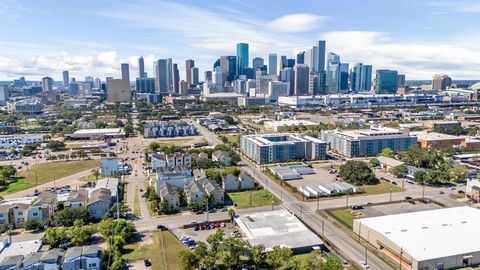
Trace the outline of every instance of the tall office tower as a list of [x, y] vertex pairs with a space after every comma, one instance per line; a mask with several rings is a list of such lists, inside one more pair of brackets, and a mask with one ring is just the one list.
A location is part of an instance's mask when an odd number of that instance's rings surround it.
[[145, 77], [141, 78], [136, 78], [136, 80], [135, 89], [137, 93], [155, 93], [155, 78], [150, 78]]
[[215, 86], [215, 89], [218, 91], [222, 91], [223, 89], [223, 78], [224, 76], [221, 67], [216, 67], [212, 74], [212, 82]]
[[349, 75], [349, 64], [347, 63], [341, 63], [340, 66], [340, 92], [343, 93], [348, 93], [349, 89], [349, 81], [348, 83]]
[[160, 59], [154, 63], [155, 69], [155, 87], [156, 91], [154, 91], [158, 94], [163, 93], [167, 93], [169, 89], [168, 88], [167, 66], [167, 59]]
[[277, 54], [272, 53], [268, 56], [269, 61], [268, 66], [268, 74], [272, 75], [276, 75], [277, 73]]
[[296, 62], [295, 59], [291, 58], [293, 59], [287, 59], [287, 62], [286, 67], [292, 68], [294, 67]]
[[252, 61], [252, 66], [255, 73], [257, 69], [262, 68], [263, 68], [264, 64], [264, 59], [259, 57], [254, 57]]
[[172, 71], [173, 73], [172, 59], [170, 58], [168, 58], [166, 59], [167, 63], [167, 87], [168, 91], [172, 91], [173, 89], [173, 76]]
[[249, 65], [249, 45], [246, 43], [238, 43], [237, 46], [237, 56], [236, 63], [237, 61], [236, 75], [245, 75], [244, 69], [245, 70]]
[[402, 86], [402, 87], [406, 85], [406, 79], [405, 74], [398, 74], [397, 77], [397, 86]]
[[126, 63], [122, 63], [121, 66], [121, 72], [122, 80], [125, 80], [130, 81], [129, 72], [129, 65]]
[[298, 96], [303, 95], [308, 95], [309, 87], [309, 78], [310, 70], [308, 66], [304, 64], [300, 64], [302, 65], [296, 65], [294, 68], [294, 95]]
[[304, 61], [305, 51], [298, 53], [296, 59], [297, 64], [304, 64]]
[[304, 53], [304, 64], [308, 66], [312, 69], [313, 69], [313, 49], [306, 49]]
[[371, 90], [372, 72], [372, 66], [370, 65], [363, 65], [361, 62], [353, 67], [351, 74], [351, 87], [353, 92], [362, 92], [369, 91]]
[[376, 72], [375, 85], [375, 92], [378, 94], [392, 94], [396, 93], [397, 89], [398, 81], [398, 71], [394, 70], [377, 70]]
[[439, 90], [437, 91], [445, 90], [449, 87], [450, 87], [452, 83], [452, 79], [447, 75], [443, 74], [437, 74], [433, 76], [432, 83], [432, 90]]
[[144, 60], [142, 56], [141, 55], [138, 59], [138, 64], [139, 76], [137, 77], [142, 78], [147, 77], [145, 73], [144, 64]]
[[174, 63], [172, 67], [172, 87], [173, 93], [178, 94], [180, 94], [179, 84], [180, 78], [179, 72], [178, 65], [177, 63]]
[[80, 84], [76, 82], [72, 81], [73, 82], [69, 83], [69, 95], [75, 96], [79, 95], [80, 91]]
[[185, 65], [186, 71], [186, 80], [188, 85], [190, 86], [192, 83], [191, 78], [191, 69], [196, 66], [195, 65], [194, 60], [191, 59], [187, 60], [186, 61], [186, 67]]
[[319, 80], [318, 93], [316, 94], [321, 95], [326, 95], [328, 94], [327, 83], [327, 79], [326, 77], [327, 73], [324, 69], [323, 71], [318, 72], [318, 78]]
[[69, 72], [70, 71], [66, 70], [62, 72], [63, 78], [63, 84], [64, 86], [68, 86], [69, 84]]
[[199, 69], [197, 67], [193, 67], [191, 71], [191, 75], [192, 77], [191, 79], [192, 85], [198, 85], [199, 81]]
[[179, 86], [180, 84], [180, 93], [178, 93], [182, 96], [183, 96], [187, 95], [189, 87], [188, 83], [184, 80], [181, 80]]
[[44, 77], [43, 79], [42, 77], [42, 86], [43, 92], [51, 92], [53, 91], [53, 87], [54, 81], [52, 78], [48, 77]]
[[289, 82], [270, 81], [268, 84], [268, 97], [270, 97], [270, 101], [275, 102], [277, 102], [279, 96], [289, 96], [290, 94], [290, 86]]
[[334, 53], [330, 53], [328, 54], [327, 75], [326, 73], [327, 78], [328, 92], [330, 94], [336, 94], [340, 92], [340, 57]]
[[0, 84], [0, 105], [6, 105], [9, 95], [8, 89], [8, 85], [2, 84]]
[[220, 65], [223, 75], [223, 82], [230, 82], [234, 80], [235, 79], [236, 71], [236, 56], [221, 56], [220, 61]]
[[214, 71], [216, 67], [220, 67], [221, 63], [221, 59], [220, 58], [216, 60], [213, 65], [213, 69]]
[[90, 84], [90, 88], [93, 88], [94, 84], [94, 77], [92, 76], [85, 76], [84, 81], [85, 82]]
[[94, 83], [94, 88], [100, 89], [101, 87], [101, 79], [98, 77], [96, 77]]
[[289, 90], [288, 95], [293, 95], [294, 85], [294, 73], [293, 68], [285, 68], [280, 71], [280, 81], [284, 82], [288, 82], [289, 86]]
[[204, 74], [204, 81], [206, 82], [210, 82], [212, 79], [212, 71], [205, 71]]
[[308, 93], [311, 95], [316, 95], [319, 93], [320, 83], [319, 73], [315, 72], [310, 72], [309, 81], [309, 88]]
[[286, 67], [287, 67], [287, 57], [285, 56], [280, 56], [280, 61], [278, 61], [278, 65], [277, 72]]
[[325, 70], [325, 61], [326, 47], [326, 43], [324, 40], [321, 40], [317, 41], [314, 47], [317, 47], [316, 54], [316, 58], [315, 56], [316, 62], [315, 66], [316, 70], [313, 71], [319, 72], [323, 70]]

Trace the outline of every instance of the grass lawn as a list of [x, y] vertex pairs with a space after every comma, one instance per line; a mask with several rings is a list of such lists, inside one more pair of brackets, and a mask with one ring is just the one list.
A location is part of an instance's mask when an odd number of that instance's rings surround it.
[[[273, 196], [273, 200], [276, 206], [282, 202], [268, 191], [264, 189], [259, 190], [245, 191], [228, 193], [228, 194], [232, 200], [236, 205], [236, 207], [240, 208], [244, 208], [264, 206], [271, 205], [272, 203], [272, 196]], [[251, 203], [249, 202], [251, 197]]]
[[[67, 176], [92, 168], [99, 166], [99, 160], [83, 160], [79, 161], [44, 163], [33, 165], [28, 171], [26, 170], [20, 171], [17, 175], [17, 180], [13, 181], [2, 190], [0, 190], [0, 194], [8, 194], [16, 192], [45, 183]], [[37, 176], [35, 176], [35, 172], [37, 172]]]
[[79, 161], [52, 162], [47, 163], [43, 163], [34, 165], [27, 171], [25, 170], [18, 173], [18, 177], [23, 177], [25, 181], [34, 185], [36, 184], [36, 179], [35, 172], [37, 172], [38, 184], [43, 184], [54, 180], [54, 178], [57, 179], [61, 178], [93, 168], [99, 166], [99, 160], [81, 160]]
[[359, 186], [360, 189], [364, 191], [364, 194], [369, 195], [379, 194], [388, 193], [390, 192], [390, 187], [392, 190], [392, 192], [399, 192], [403, 191], [401, 187], [397, 185], [394, 185], [388, 182], [381, 180], [379, 184], [375, 185], [367, 185]]
[[[147, 258], [152, 261], [152, 270], [161, 270], [165, 269], [165, 264], [164, 257], [166, 260], [167, 269], [178, 269], [178, 255], [180, 251], [186, 249], [174, 235], [168, 231], [161, 232], [157, 232], [153, 233], [153, 244], [147, 245], [139, 245], [138, 243], [126, 245], [125, 248], [126, 252], [123, 256], [124, 259], [130, 261], [130, 262], [142, 260]], [[162, 235], [163, 237], [163, 249], [162, 246]]]
[[240, 143], [240, 135], [221, 135], [224, 136], [228, 139], [228, 143], [232, 144], [236, 143], [238, 146]]
[[353, 217], [351, 211], [351, 209], [347, 208], [349, 209], [338, 209], [333, 211], [329, 211], [329, 213], [342, 223], [351, 229], [353, 228]]
[[134, 206], [133, 213], [136, 217], [140, 217], [141, 213], [140, 208], [139, 196], [139, 192], [138, 189], [135, 189], [134, 200]]

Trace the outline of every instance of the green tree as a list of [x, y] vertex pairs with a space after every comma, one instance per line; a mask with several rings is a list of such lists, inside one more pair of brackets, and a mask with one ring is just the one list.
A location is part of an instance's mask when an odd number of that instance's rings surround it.
[[66, 226], [68, 227], [73, 226], [74, 222], [77, 220], [85, 221], [87, 216], [87, 210], [84, 208], [67, 208], [59, 212], [54, 216], [53, 223], [57, 226]]
[[400, 178], [404, 178], [408, 172], [408, 170], [406, 166], [404, 165], [400, 165], [390, 168], [389, 172], [393, 174], [395, 177]]
[[199, 265], [199, 261], [197, 257], [191, 251], [185, 250], [181, 250], [178, 256], [178, 265], [180, 269], [181, 270], [193, 270], [198, 269]]
[[275, 246], [272, 251], [266, 254], [266, 262], [271, 268], [276, 269], [288, 269], [289, 264], [292, 256], [292, 253], [291, 249], [284, 247]]
[[151, 142], [148, 147], [147, 150], [150, 152], [157, 152], [160, 148], [161, 147], [160, 143], [156, 142]]
[[169, 200], [165, 199], [161, 201], [159, 205], [159, 211], [164, 214], [169, 213], [169, 206], [168, 201]]
[[427, 172], [423, 170], [419, 170], [414, 172], [414, 179], [419, 182], [423, 182], [427, 181]]
[[2, 165], [4, 166], [0, 166], [0, 175], [4, 178], [2, 179], [9, 180], [13, 178], [13, 177], [17, 172], [16, 168], [14, 166], [10, 165]]
[[344, 268], [342, 260], [337, 256], [332, 254], [329, 254], [327, 257], [322, 269], [325, 270], [343, 270]]
[[376, 167], [380, 165], [380, 163], [378, 159], [377, 158], [373, 158], [369, 160], [370, 165], [373, 165], [371, 166]]
[[251, 247], [250, 258], [251, 261], [254, 266], [257, 267], [263, 265], [265, 262], [266, 256], [264, 250], [265, 249], [263, 245], [259, 244], [260, 245], [255, 245]]
[[26, 221], [24, 225], [24, 226], [26, 230], [36, 230], [42, 227], [43, 224], [42, 223], [39, 219], [31, 219], [27, 221]]
[[95, 169], [92, 174], [96, 181], [97, 179], [98, 181], [98, 179], [100, 176], [101, 175], [98, 169]]
[[348, 182], [355, 185], [369, 185], [378, 184], [379, 180], [375, 176], [372, 170], [368, 165], [368, 164], [362, 161], [350, 160], [340, 167], [340, 173], [339, 171], [340, 176]]
[[384, 148], [379, 154], [379, 156], [389, 157], [390, 158], [394, 158], [395, 156], [395, 155], [392, 149], [390, 148]]
[[63, 227], [50, 227], [46, 230], [43, 241], [49, 244], [53, 247], [55, 247], [62, 243], [70, 241], [68, 230], [67, 228]]
[[242, 240], [238, 238], [234, 237], [230, 237], [223, 240], [221, 245], [219, 257], [223, 264], [226, 268], [231, 269], [235, 266], [239, 264], [240, 260], [240, 256], [246, 253], [246, 243]]
[[65, 149], [65, 143], [60, 141], [49, 141], [47, 145], [47, 148], [54, 152], [61, 151]]
[[82, 220], [75, 220], [74, 225], [71, 229], [71, 242], [75, 244], [79, 244], [79, 245], [87, 243], [95, 232], [95, 228], [93, 226], [89, 225], [84, 225]]
[[228, 211], [228, 215], [232, 223], [233, 223], [234, 219], [236, 215], [235, 210], [233, 208], [229, 208]]

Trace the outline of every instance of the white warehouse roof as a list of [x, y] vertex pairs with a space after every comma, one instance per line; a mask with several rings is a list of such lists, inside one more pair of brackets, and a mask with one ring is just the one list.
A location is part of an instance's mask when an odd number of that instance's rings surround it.
[[377, 232], [387, 238], [418, 261], [422, 261], [452, 256], [460, 254], [466, 254], [480, 251], [480, 210], [467, 206], [400, 214], [360, 219], [355, 220], [356, 224], [361, 222], [361, 227], [367, 227]]

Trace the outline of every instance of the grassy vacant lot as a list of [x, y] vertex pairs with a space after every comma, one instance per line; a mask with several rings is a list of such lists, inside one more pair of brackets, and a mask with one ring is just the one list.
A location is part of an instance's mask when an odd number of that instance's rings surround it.
[[[125, 246], [126, 253], [123, 256], [124, 259], [130, 261], [130, 262], [142, 260], [147, 258], [152, 261], [152, 270], [174, 269], [178, 269], [178, 255], [180, 251], [186, 249], [175, 236], [167, 230], [162, 232], [157, 232], [153, 233], [153, 243], [148, 245], [130, 244]], [[167, 268], [165, 268], [165, 258], [166, 260], [166, 264]], [[162, 244], [162, 235], [163, 237], [163, 247]]]
[[18, 173], [18, 177], [23, 177], [23, 180], [28, 183], [35, 185], [37, 180], [36, 181], [35, 171], [37, 174], [38, 184], [43, 184], [54, 180], [54, 178], [57, 179], [61, 178], [77, 173], [99, 166], [99, 160], [82, 160], [78, 161], [55, 162], [51, 163], [43, 163], [34, 165], [27, 171], [25, 170]]
[[139, 193], [138, 189], [135, 189], [134, 200], [134, 206], [133, 213], [136, 217], [140, 217], [141, 213], [140, 206], [139, 197]]
[[82, 160], [80, 161], [57, 162], [51, 163], [43, 163], [34, 165], [28, 170], [23, 170], [17, 174], [17, 179], [11, 182], [0, 191], [0, 194], [8, 194], [16, 192], [45, 183], [64, 177], [99, 166], [99, 160]]
[[338, 210], [329, 211], [329, 213], [342, 223], [351, 229], [353, 228], [353, 218], [350, 207], [346, 209], [336, 209]]
[[236, 143], [238, 146], [240, 143], [240, 135], [222, 135], [224, 136], [228, 139], [228, 143], [232, 144]]
[[258, 190], [246, 191], [227, 193], [238, 208], [244, 208], [264, 206], [271, 205], [272, 203], [272, 196], [275, 205], [281, 204], [281, 201], [270, 193], [269, 191], [264, 189]]
[[392, 192], [399, 192], [403, 191], [401, 187], [397, 185], [394, 185], [388, 182], [381, 180], [379, 184], [375, 185], [367, 185], [359, 186], [360, 189], [364, 191], [364, 194], [369, 195], [388, 193], [390, 192], [390, 187], [392, 190]]

